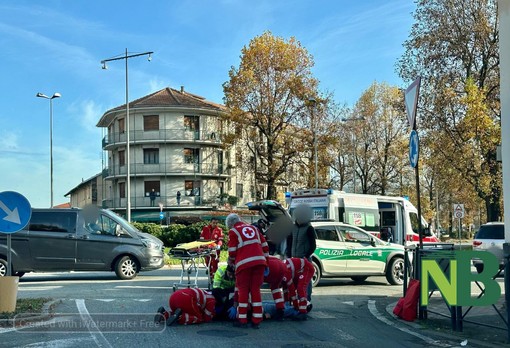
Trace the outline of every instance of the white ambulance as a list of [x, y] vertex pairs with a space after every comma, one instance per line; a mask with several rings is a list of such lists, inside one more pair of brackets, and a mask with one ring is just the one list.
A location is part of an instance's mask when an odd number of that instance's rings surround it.
[[[314, 220], [333, 220], [359, 227], [384, 240], [403, 245], [419, 242], [419, 228], [418, 211], [408, 199], [401, 197], [349, 193], [328, 189], [301, 189], [286, 194], [286, 200], [291, 215], [297, 205], [306, 204], [312, 207], [314, 214]], [[423, 243], [439, 243], [440, 241], [435, 235], [431, 233], [426, 222], [422, 217]]]

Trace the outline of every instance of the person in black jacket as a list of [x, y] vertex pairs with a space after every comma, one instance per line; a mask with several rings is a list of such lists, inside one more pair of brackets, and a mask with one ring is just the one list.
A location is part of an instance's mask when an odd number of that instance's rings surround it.
[[[316, 234], [314, 229], [310, 222], [313, 216], [313, 210], [309, 205], [303, 204], [296, 207], [293, 213], [293, 217], [295, 222], [292, 231], [287, 239], [286, 254], [287, 257], [305, 258], [311, 262], [311, 257], [316, 248]], [[311, 301], [312, 285], [311, 281], [308, 287], [308, 301]]]

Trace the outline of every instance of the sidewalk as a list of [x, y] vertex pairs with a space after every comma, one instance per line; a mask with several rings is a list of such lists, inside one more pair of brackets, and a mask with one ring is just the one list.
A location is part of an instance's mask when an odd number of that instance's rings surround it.
[[[467, 339], [467, 347], [473, 346], [480, 347], [493, 347], [510, 346], [509, 342], [507, 341], [508, 333], [505, 322], [500, 316], [507, 320], [506, 308], [504, 296], [502, 295], [499, 301], [494, 306], [488, 306], [466, 307], [462, 307], [463, 323], [463, 331], [454, 331], [452, 325], [449, 309], [439, 293], [435, 293], [429, 300], [429, 306], [427, 306], [427, 319], [417, 319], [413, 322], [408, 322], [395, 316], [393, 312], [396, 302], [387, 306], [386, 311], [401, 324], [409, 326], [416, 330], [433, 333], [434, 335], [443, 336], [449, 339], [458, 340], [459, 344]], [[489, 325], [494, 327], [484, 326]]]

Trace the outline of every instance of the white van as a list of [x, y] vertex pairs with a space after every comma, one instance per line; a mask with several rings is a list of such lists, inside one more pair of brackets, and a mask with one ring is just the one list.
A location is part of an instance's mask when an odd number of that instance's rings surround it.
[[[285, 195], [290, 214], [300, 204], [306, 204], [312, 207], [314, 214], [314, 220], [332, 220], [345, 223], [359, 227], [382, 239], [402, 245], [419, 242], [419, 226], [418, 211], [409, 200], [399, 197], [349, 193], [329, 189], [300, 189]], [[423, 243], [440, 243], [439, 239], [431, 233], [426, 222], [422, 217], [421, 222], [424, 233]]]

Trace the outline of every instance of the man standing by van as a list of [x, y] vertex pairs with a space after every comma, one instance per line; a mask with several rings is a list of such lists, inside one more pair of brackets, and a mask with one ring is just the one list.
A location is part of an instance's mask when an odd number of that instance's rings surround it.
[[[287, 239], [286, 256], [289, 258], [304, 258], [309, 261], [311, 261], [311, 257], [316, 248], [316, 237], [315, 230], [310, 222], [313, 217], [313, 210], [309, 205], [301, 204], [296, 207], [293, 213], [293, 215], [295, 222], [291, 233]], [[312, 283], [310, 282], [308, 286], [308, 301], [311, 301]]]

